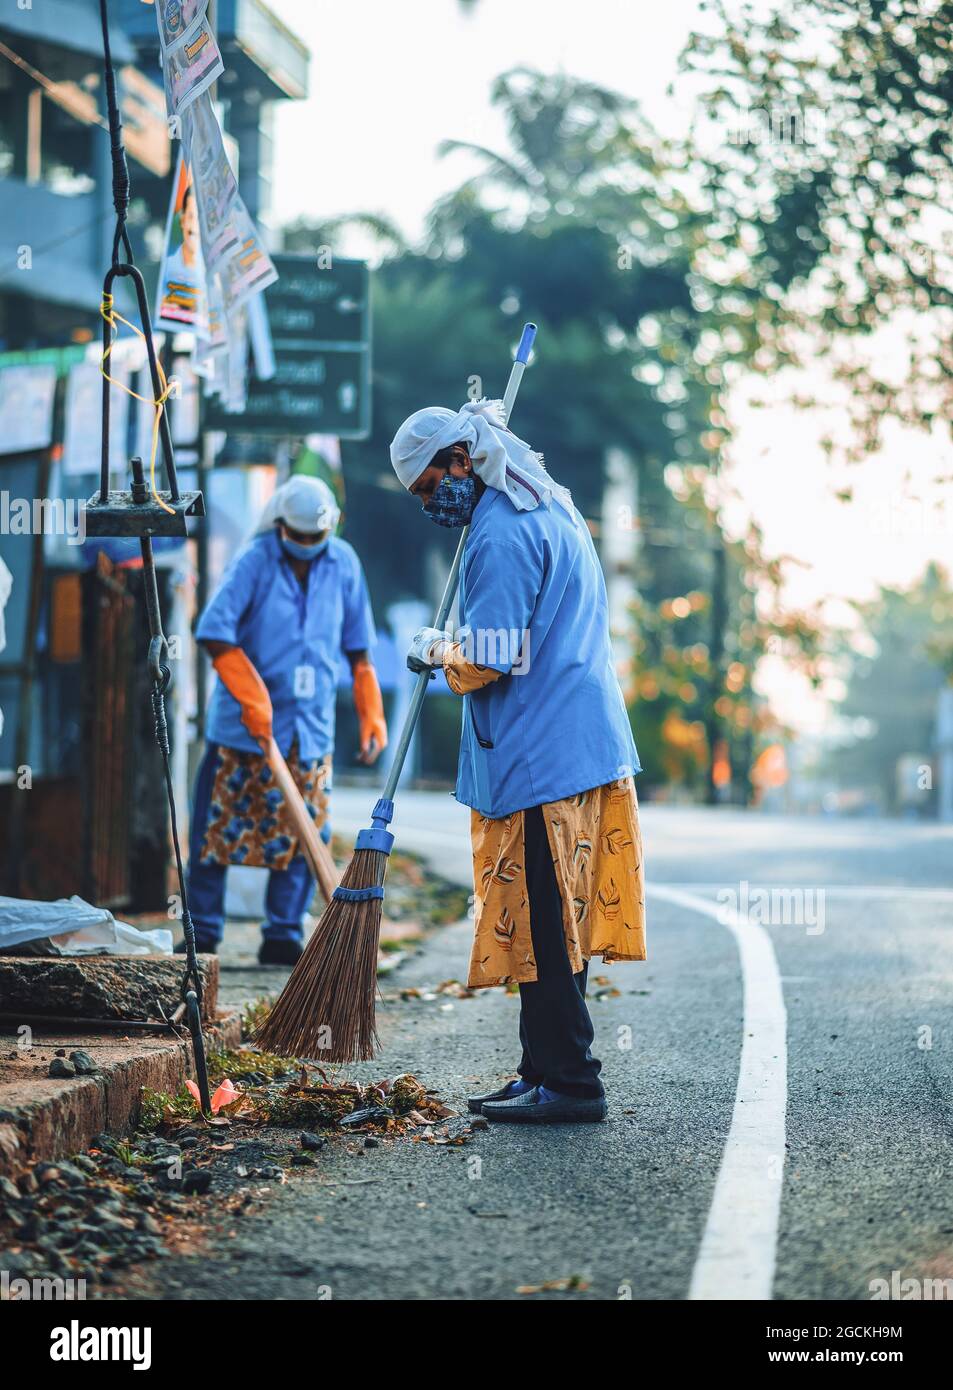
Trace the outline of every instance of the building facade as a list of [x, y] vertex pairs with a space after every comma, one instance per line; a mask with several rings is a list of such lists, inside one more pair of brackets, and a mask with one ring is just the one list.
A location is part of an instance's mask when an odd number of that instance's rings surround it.
[[[0, 640], [0, 819], [9, 829], [0, 866], [0, 892], [49, 897], [78, 893], [129, 910], [163, 905], [165, 897], [166, 824], [144, 672], [146, 641], [137, 542], [80, 543], [69, 531], [70, 506], [97, 491], [101, 429], [98, 348], [103, 277], [110, 263], [114, 223], [109, 142], [104, 113], [101, 33], [98, 0], [46, 0], [28, 7], [4, 6], [0, 19], [0, 533], [2, 633]], [[215, 93], [237, 157], [240, 190], [251, 213], [267, 222], [271, 179], [270, 122], [274, 102], [306, 95], [309, 53], [272, 10], [258, 0], [212, 0], [210, 11], [227, 67]], [[133, 0], [109, 0], [112, 57], [117, 75], [131, 188], [127, 229], [151, 296], [162, 248], [176, 149], [169, 136], [154, 8]], [[183, 730], [195, 704], [188, 635], [194, 591], [194, 545], [172, 541], [157, 557], [167, 631], [179, 637], [183, 656], [176, 669], [177, 766], [180, 800], [187, 786]], [[146, 451], [152, 411], [113, 390], [112, 462], [121, 476], [131, 453]], [[113, 358], [128, 384], [151, 396], [133, 337], [126, 330]], [[22, 504], [59, 507], [51, 524], [22, 526]], [[117, 308], [135, 321], [134, 302], [117, 295]], [[188, 450], [181, 457], [183, 483], [188, 486]]]

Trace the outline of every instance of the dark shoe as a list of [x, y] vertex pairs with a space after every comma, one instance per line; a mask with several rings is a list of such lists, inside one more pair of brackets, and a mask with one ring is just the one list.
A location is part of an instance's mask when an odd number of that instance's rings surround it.
[[272, 940], [264, 939], [258, 951], [258, 961], [260, 965], [294, 966], [303, 954], [303, 946], [301, 942], [290, 940]]
[[554, 1100], [540, 1100], [538, 1086], [514, 1098], [495, 1101], [488, 1101], [482, 1105], [482, 1114], [490, 1121], [536, 1124], [571, 1122], [598, 1122], [606, 1119], [607, 1105], [604, 1097], [592, 1098], [560, 1097]]
[[487, 1102], [511, 1098], [513, 1094], [511, 1088], [518, 1084], [525, 1084], [515, 1080], [507, 1083], [500, 1089], [483, 1095], [472, 1096], [468, 1098], [468, 1109], [471, 1113], [480, 1114], [482, 1105]]
[[[215, 942], [208, 944], [204, 944], [197, 940], [196, 945], [196, 952], [199, 954], [217, 954], [219, 943]], [[184, 939], [174, 946], [174, 954], [186, 955], [186, 944]]]

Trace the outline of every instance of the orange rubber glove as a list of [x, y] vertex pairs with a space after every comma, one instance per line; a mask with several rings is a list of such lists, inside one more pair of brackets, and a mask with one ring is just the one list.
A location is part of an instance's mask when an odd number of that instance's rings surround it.
[[238, 647], [233, 647], [214, 658], [213, 665], [225, 687], [241, 706], [241, 717], [243, 723], [253, 737], [260, 742], [271, 738], [273, 713], [271, 700], [267, 688], [255, 667], [242, 649]]
[[[358, 716], [360, 736], [360, 750], [364, 760], [372, 761], [382, 749], [387, 746], [388, 738], [381, 693], [375, 667], [365, 659], [355, 666], [352, 673], [354, 706]], [[376, 744], [376, 751], [372, 751], [372, 739]]]

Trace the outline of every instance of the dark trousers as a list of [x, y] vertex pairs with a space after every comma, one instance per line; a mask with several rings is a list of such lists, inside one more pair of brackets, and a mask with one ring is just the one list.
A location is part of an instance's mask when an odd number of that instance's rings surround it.
[[601, 1097], [605, 1092], [599, 1077], [602, 1063], [591, 1055], [594, 1030], [585, 1000], [588, 965], [574, 975], [567, 953], [562, 916], [562, 905], [541, 808], [535, 807], [524, 810], [524, 850], [532, 942], [538, 977], [536, 982], [521, 983], [520, 1041], [524, 1050], [518, 1073], [526, 1082], [576, 1097]]

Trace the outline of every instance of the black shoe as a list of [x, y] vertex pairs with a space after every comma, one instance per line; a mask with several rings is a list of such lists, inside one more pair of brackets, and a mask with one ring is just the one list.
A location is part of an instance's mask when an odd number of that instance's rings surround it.
[[303, 946], [301, 942], [292, 940], [274, 940], [264, 939], [258, 951], [258, 964], [265, 965], [294, 966], [303, 954]]
[[482, 1095], [468, 1097], [468, 1109], [471, 1113], [478, 1114], [482, 1113], [481, 1108], [485, 1102], [495, 1101], [510, 1098], [510, 1087], [515, 1083], [511, 1080], [498, 1090]]
[[540, 1099], [538, 1086], [514, 1098], [483, 1103], [482, 1114], [490, 1121], [536, 1124], [570, 1122], [598, 1122], [606, 1119], [607, 1105], [604, 1097], [592, 1098], [563, 1097], [550, 1101]]
[[[199, 954], [217, 954], [219, 943], [203, 944], [196, 942], [196, 952]], [[187, 950], [186, 943], [184, 939], [174, 946], [174, 954], [185, 955]]]

